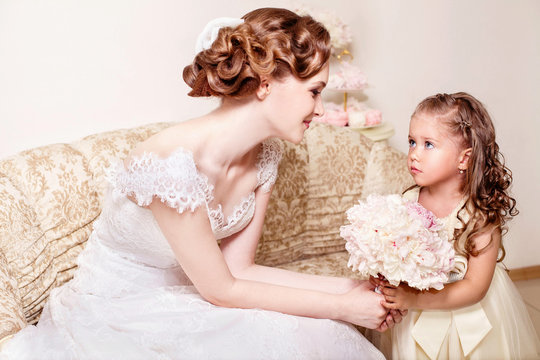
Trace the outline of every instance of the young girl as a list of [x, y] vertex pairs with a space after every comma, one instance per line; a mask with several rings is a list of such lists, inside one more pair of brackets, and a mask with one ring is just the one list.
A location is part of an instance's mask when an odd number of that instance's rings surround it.
[[405, 196], [420, 203], [444, 221], [449, 232], [453, 234], [456, 253], [456, 269], [451, 273], [450, 282], [442, 290], [419, 291], [402, 284], [396, 288], [383, 281], [384, 306], [390, 309], [411, 309], [408, 316], [392, 330], [392, 354], [394, 359], [535, 359], [539, 357], [539, 342], [526, 308], [517, 290], [500, 263], [505, 253], [501, 238], [506, 229], [506, 222], [517, 213], [514, 199], [507, 194], [513, 176], [502, 160], [491, 119], [483, 105], [471, 95], [461, 92], [454, 94], [439, 94], [427, 98], [418, 105], [410, 120], [408, 166], [417, 186], [405, 192]]

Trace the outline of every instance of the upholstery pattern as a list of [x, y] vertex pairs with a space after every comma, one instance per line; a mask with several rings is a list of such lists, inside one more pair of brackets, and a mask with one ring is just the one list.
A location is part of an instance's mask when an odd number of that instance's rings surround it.
[[[51, 289], [71, 279], [77, 266], [76, 260], [92, 230], [93, 222], [100, 214], [106, 188], [105, 171], [115, 159], [124, 158], [136, 144], [174, 123], [156, 123], [129, 129], [124, 129], [91, 135], [71, 144], [55, 144], [25, 151], [0, 161], [0, 340], [16, 332], [27, 323], [36, 323]], [[346, 266], [348, 257], [344, 249], [344, 241], [339, 235], [339, 228], [346, 220], [345, 211], [359, 199], [374, 191], [384, 193], [402, 191], [411, 181], [406, 168], [405, 156], [385, 144], [375, 143], [351, 129], [313, 123], [300, 145], [283, 142], [283, 158], [279, 167], [279, 175], [270, 200], [262, 236], [255, 259], [259, 263], [312, 273], [342, 276], [355, 276]]]
[[358, 273], [353, 272], [350, 268], [347, 267], [349, 256], [348, 251], [341, 251], [333, 253], [318, 256], [315, 258], [299, 260], [276, 266], [284, 269], [294, 271], [310, 274], [317, 275], [335, 276], [339, 277], [356, 278], [361, 279]]
[[0, 323], [0, 340], [3, 334], [12, 334], [23, 328], [26, 324], [25, 316], [22, 310], [17, 282], [11, 273], [6, 259], [3, 253], [0, 250], [0, 305], [0, 319], [3, 319]]
[[383, 142], [376, 142], [371, 149], [367, 164], [366, 175], [363, 183], [362, 200], [372, 193], [384, 194], [397, 193], [402, 193], [405, 189], [414, 184], [414, 180], [408, 171], [406, 160], [406, 155], [395, 149]]

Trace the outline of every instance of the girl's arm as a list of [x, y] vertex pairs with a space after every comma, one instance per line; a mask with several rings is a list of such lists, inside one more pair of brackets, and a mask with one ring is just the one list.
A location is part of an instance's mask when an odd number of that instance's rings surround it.
[[[396, 288], [387, 284], [382, 288], [382, 292], [385, 296], [384, 306], [390, 309], [436, 309], [440, 310], [453, 309], [469, 306], [478, 302], [483, 299], [491, 283], [496, 264], [501, 238], [501, 234], [499, 228], [479, 235], [475, 238], [476, 249], [482, 249], [487, 246], [478, 256], [470, 256], [468, 260], [468, 269], [463, 279], [447, 285], [440, 291], [432, 289], [424, 291], [420, 291], [409, 287], [405, 285], [401, 285]], [[494, 241], [489, 243], [492, 236]]]
[[233, 276], [217, 243], [211, 228], [205, 206], [197, 208], [194, 212], [186, 211], [182, 214], [155, 199], [149, 207], [180, 264], [201, 295], [208, 301], [219, 306], [241, 308], [258, 308], [302, 316], [342, 320], [370, 328], [378, 328], [385, 318], [387, 312], [380, 304], [381, 296], [360, 286], [342, 295], [331, 294], [319, 291], [302, 289], [265, 283], [258, 281], [241, 279]]
[[271, 192], [264, 192], [257, 189], [256, 196], [255, 214], [249, 225], [241, 231], [221, 241], [221, 248], [226, 261], [232, 274], [236, 277], [247, 280], [255, 280], [285, 286], [320, 291], [337, 294], [342, 294], [348, 292], [362, 283], [362, 281], [352, 279], [305, 274], [272, 267], [257, 265], [254, 261], [258, 243], [261, 236], [267, 206]]

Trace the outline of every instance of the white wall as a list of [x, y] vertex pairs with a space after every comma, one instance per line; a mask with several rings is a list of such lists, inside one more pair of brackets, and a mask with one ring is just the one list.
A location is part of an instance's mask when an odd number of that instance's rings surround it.
[[[165, 0], [0, 0], [0, 158], [24, 149], [56, 142], [69, 142], [91, 133], [159, 121], [183, 120], [211, 109], [216, 102], [186, 97], [187, 89], [181, 78], [181, 72], [194, 56], [194, 40], [208, 20], [218, 16], [240, 16], [252, 9], [263, 6], [292, 6], [293, 2], [250, 0], [200, 2]], [[505, 239], [509, 255], [505, 263], [511, 268], [540, 265], [539, 224], [536, 207], [539, 202], [540, 167], [538, 137], [540, 129], [536, 117], [540, 110], [540, 2], [536, 0], [462, 0], [356, 1], [334, 0], [331, 7], [349, 24], [355, 41], [351, 47], [357, 64], [366, 72], [372, 86], [364, 93], [371, 106], [382, 110], [384, 119], [396, 127], [396, 135], [389, 142], [405, 152], [409, 114], [421, 99], [437, 92], [468, 91], [485, 103], [496, 124], [498, 141], [515, 178], [513, 190], [522, 213], [511, 223], [509, 235]], [[329, 5], [328, 0], [305, 1], [318, 9]]]

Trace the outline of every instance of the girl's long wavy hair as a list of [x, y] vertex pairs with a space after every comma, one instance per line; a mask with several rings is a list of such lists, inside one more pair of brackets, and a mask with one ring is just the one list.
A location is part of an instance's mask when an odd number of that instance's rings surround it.
[[[467, 199], [462, 207], [458, 212], [458, 218], [464, 227], [454, 230], [454, 246], [457, 253], [466, 256], [478, 256], [484, 249], [476, 249], [473, 240], [475, 236], [484, 232], [499, 228], [502, 234], [507, 232], [506, 222], [518, 213], [515, 199], [508, 194], [509, 188], [512, 182], [512, 173], [505, 165], [503, 157], [495, 140], [495, 131], [491, 118], [482, 103], [465, 91], [452, 94], [438, 94], [424, 99], [416, 108], [412, 116], [420, 113], [434, 115], [447, 127], [450, 133], [462, 139], [462, 149], [471, 148], [465, 179], [463, 185], [463, 192]], [[498, 261], [502, 261], [505, 256], [505, 249], [501, 242], [501, 252]], [[461, 215], [465, 212], [469, 214], [467, 222]]]
[[221, 28], [216, 39], [209, 49], [199, 52], [192, 63], [183, 69], [183, 79], [192, 89], [188, 95], [196, 97], [216, 96], [221, 97], [241, 98], [253, 94], [259, 86], [261, 76], [266, 76], [279, 80], [292, 74], [300, 79], [307, 79], [319, 73], [329, 59], [331, 51], [329, 34], [325, 27], [310, 16], [300, 16], [289, 10], [277, 8], [262, 8], [250, 12], [243, 17], [244, 23], [234, 27]]

